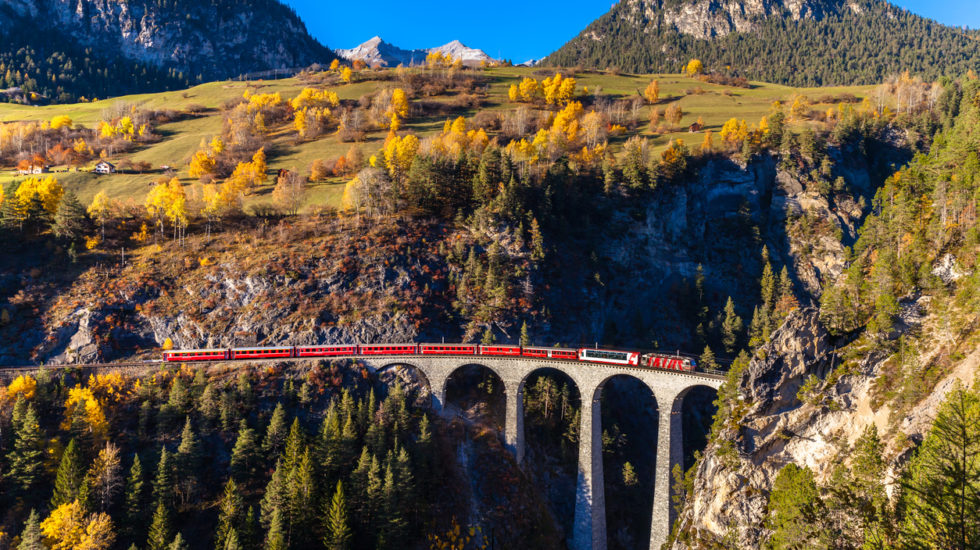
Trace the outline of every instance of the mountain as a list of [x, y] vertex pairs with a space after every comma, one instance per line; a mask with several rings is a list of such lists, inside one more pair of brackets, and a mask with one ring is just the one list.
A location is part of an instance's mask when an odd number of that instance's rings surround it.
[[386, 42], [381, 37], [376, 36], [353, 48], [335, 50], [338, 56], [349, 61], [360, 60], [372, 66], [383, 66], [394, 67], [400, 65], [411, 66], [425, 63], [426, 57], [429, 53], [436, 52], [449, 55], [454, 58], [461, 58], [466, 65], [474, 66], [483, 61], [492, 61], [491, 57], [481, 50], [468, 47], [456, 40], [435, 48], [406, 50]]
[[542, 64], [566, 66], [613, 67], [632, 72], [677, 72], [690, 58], [700, 58], [711, 71], [729, 70], [751, 79], [801, 86], [875, 83], [906, 70], [925, 78], [961, 74], [980, 63], [980, 41], [960, 29], [945, 26], [879, 0], [623, 0], [583, 30], [579, 35], [546, 58]]
[[292, 10], [277, 0], [209, 0], [202, 2], [191, 0], [0, 0], [0, 87], [22, 87], [53, 99], [65, 101], [81, 95], [100, 96], [172, 88], [195, 82], [233, 77], [243, 73], [307, 66], [314, 63], [331, 61], [336, 56], [309, 35], [304, 24]]

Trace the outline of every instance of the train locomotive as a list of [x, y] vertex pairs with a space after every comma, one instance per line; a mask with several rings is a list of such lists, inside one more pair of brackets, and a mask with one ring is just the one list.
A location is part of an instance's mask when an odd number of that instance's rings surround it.
[[655, 369], [693, 372], [698, 369], [695, 360], [687, 356], [592, 348], [560, 348], [505, 345], [486, 345], [451, 343], [404, 343], [400, 344], [353, 344], [233, 348], [171, 350], [163, 352], [163, 362], [197, 362], [262, 359], [368, 356], [408, 356], [412, 355], [521, 357], [628, 366]]

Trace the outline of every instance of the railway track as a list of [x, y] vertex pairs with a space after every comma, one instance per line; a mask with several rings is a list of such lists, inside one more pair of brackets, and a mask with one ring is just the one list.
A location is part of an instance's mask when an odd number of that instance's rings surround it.
[[[192, 365], [213, 365], [294, 362], [326, 360], [351, 360], [366, 359], [382, 360], [392, 364], [403, 360], [407, 363], [414, 359], [432, 359], [433, 355], [396, 355], [390, 356], [368, 355], [344, 355], [346, 356], [320, 357], [262, 358], [215, 360], [185, 361], [178, 363], [168, 363], [159, 359], [109, 363], [63, 364], [0, 366], [0, 379], [11, 378], [18, 375], [47, 370], [51, 371], [64, 370], [116, 370], [161, 367], [167, 366], [174, 367], [181, 364]], [[562, 365], [581, 366], [582, 362], [576, 361], [545, 358], [477, 356], [469, 355], [440, 355], [439, 358], [466, 360], [474, 364], [479, 364], [483, 359], [491, 362], [503, 360], [525, 363], [542, 363], [558, 366]], [[653, 371], [711, 379], [724, 379], [724, 372], [718, 371], [681, 372], [637, 366], [590, 363], [592, 367], [641, 372]]]

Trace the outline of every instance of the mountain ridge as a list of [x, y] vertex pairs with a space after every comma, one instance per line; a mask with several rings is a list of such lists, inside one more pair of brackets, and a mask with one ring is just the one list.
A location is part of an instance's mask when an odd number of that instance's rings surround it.
[[710, 70], [735, 72], [750, 79], [797, 86], [843, 85], [876, 83], [907, 70], [928, 79], [961, 74], [980, 63], [980, 45], [970, 34], [914, 14], [881, 0], [652, 0], [623, 0], [542, 61], [545, 65], [615, 68], [630, 72], [678, 72], [691, 57], [701, 59]]
[[426, 57], [429, 53], [436, 52], [448, 55], [454, 59], [461, 58], [466, 65], [478, 65], [484, 61], [492, 61], [491, 57], [482, 50], [468, 47], [458, 40], [454, 40], [446, 44], [437, 47], [406, 50], [383, 40], [380, 36], [376, 36], [352, 48], [335, 50], [334, 53], [339, 57], [350, 61], [361, 60], [369, 65], [393, 67], [399, 65], [411, 66], [425, 63]]
[[[0, 36], [7, 45], [0, 49], [0, 59], [7, 68], [16, 67], [21, 77], [3, 78], [0, 87], [22, 86], [55, 99], [68, 99], [82, 95], [102, 95], [168, 89], [206, 80], [218, 80], [250, 72], [331, 62], [335, 55], [309, 35], [305, 25], [292, 9], [277, 0], [209, 0], [202, 2], [181, 0], [0, 0]], [[117, 67], [133, 67], [137, 75], [144, 73], [149, 76], [121, 86], [106, 86], [91, 79], [114, 79], [128, 70]], [[80, 76], [77, 67], [88, 63], [96, 76]]]

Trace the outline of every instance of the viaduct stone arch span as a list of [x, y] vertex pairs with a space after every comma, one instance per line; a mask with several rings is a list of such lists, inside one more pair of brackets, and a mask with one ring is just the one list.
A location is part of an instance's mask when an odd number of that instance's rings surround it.
[[376, 358], [361, 356], [357, 358], [377, 371], [397, 364], [413, 367], [422, 373], [430, 384], [432, 409], [439, 413], [445, 408], [447, 383], [454, 371], [465, 365], [480, 365], [494, 372], [503, 381], [506, 407], [504, 434], [505, 443], [520, 464], [524, 458], [524, 425], [523, 392], [526, 381], [532, 372], [544, 368], [558, 369], [569, 376], [578, 388], [582, 407], [579, 444], [575, 510], [571, 545], [574, 550], [606, 550], [605, 502], [603, 484], [601, 409], [600, 402], [602, 387], [609, 379], [617, 375], [631, 376], [649, 387], [657, 403], [659, 414], [650, 545], [651, 550], [658, 549], [667, 539], [674, 515], [670, 502], [670, 477], [672, 466], [683, 461], [683, 446], [681, 413], [684, 397], [692, 387], [704, 386], [718, 390], [723, 378], [718, 376], [607, 365], [517, 357], [459, 357], [407, 356], [396, 361], [389, 357]]

